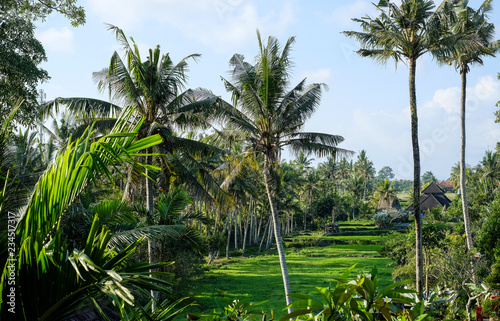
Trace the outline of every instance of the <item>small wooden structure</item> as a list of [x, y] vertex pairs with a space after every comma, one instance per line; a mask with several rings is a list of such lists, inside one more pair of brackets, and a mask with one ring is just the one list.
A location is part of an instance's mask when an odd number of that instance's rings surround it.
[[[420, 199], [420, 211], [422, 212], [438, 207], [445, 208], [452, 202], [444, 193], [444, 191], [435, 183], [433, 182], [423, 190]], [[412, 203], [406, 210], [414, 212], [414, 207]]]

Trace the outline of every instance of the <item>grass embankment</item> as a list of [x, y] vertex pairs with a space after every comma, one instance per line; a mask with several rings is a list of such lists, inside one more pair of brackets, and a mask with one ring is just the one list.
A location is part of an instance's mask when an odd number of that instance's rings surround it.
[[[325, 287], [335, 282], [334, 278], [339, 276], [350, 266], [357, 264], [355, 273], [369, 272], [374, 265], [378, 267], [380, 284], [386, 285], [392, 282], [391, 268], [387, 266], [389, 259], [380, 257], [378, 251], [387, 231], [376, 230], [370, 222], [356, 222], [355, 224], [341, 223], [341, 234], [333, 236], [323, 237], [318, 234], [307, 235], [301, 234], [294, 237], [285, 238], [286, 256], [292, 292], [316, 295], [315, 286]], [[286, 306], [281, 272], [276, 250], [259, 256], [244, 257], [233, 257], [229, 261], [223, 260], [217, 261], [194, 286], [192, 297], [198, 303], [201, 310], [207, 312], [216, 307], [214, 298], [217, 296], [229, 299], [251, 299], [256, 302], [270, 300], [259, 308], [267, 313], [274, 311], [274, 316], [277, 320], [286, 313], [282, 310]]]

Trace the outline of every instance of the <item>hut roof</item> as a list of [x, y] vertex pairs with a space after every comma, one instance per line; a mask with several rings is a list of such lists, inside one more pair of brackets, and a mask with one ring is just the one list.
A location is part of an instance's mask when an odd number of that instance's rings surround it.
[[432, 182], [422, 191], [422, 194], [443, 194], [444, 192], [436, 183]]
[[[420, 197], [420, 211], [429, 210], [438, 207], [446, 207], [452, 202], [446, 196], [441, 188], [435, 183], [431, 183], [429, 186], [422, 191], [422, 195]], [[414, 211], [414, 207], [413, 204], [406, 209], [410, 211]]]
[[[390, 197], [389, 200], [389, 209], [398, 209], [398, 211], [401, 207], [399, 201], [397, 197]], [[379, 210], [383, 210], [387, 209], [387, 200], [386, 200], [381, 197], [377, 208]]]

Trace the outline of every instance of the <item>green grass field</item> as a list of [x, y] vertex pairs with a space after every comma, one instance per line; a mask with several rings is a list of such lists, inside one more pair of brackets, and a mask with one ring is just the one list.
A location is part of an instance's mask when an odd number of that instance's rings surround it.
[[[316, 295], [315, 287], [320, 286], [324, 287], [335, 282], [334, 278], [339, 276], [350, 266], [357, 264], [355, 273], [369, 272], [374, 265], [379, 269], [379, 278], [381, 287], [392, 282], [392, 268], [388, 267], [389, 259], [380, 257], [378, 251], [387, 231], [380, 231], [382, 235], [343, 235], [324, 237], [316, 236], [316, 243], [321, 243], [334, 241], [344, 243], [325, 246], [306, 246], [298, 248], [288, 247], [286, 251], [286, 256], [292, 292]], [[270, 300], [260, 308], [267, 313], [274, 311], [275, 319], [284, 315], [285, 301], [283, 284], [280, 267], [276, 250], [263, 255], [244, 258], [240, 257], [231, 258], [229, 262], [225, 260], [219, 260], [199, 279], [193, 287], [191, 296], [199, 305], [198, 310], [207, 312], [216, 307], [214, 297], [219, 296], [232, 300], [249, 298], [255, 301]], [[285, 247], [291, 242], [304, 242], [304, 236], [300, 235], [286, 240]], [[360, 222], [362, 226], [373, 228], [369, 223]], [[313, 239], [314, 235], [308, 235], [306, 239]]]

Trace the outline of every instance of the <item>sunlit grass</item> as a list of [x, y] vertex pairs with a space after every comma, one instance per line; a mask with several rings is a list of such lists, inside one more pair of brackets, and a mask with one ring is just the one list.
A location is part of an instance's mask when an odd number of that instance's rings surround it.
[[[324, 287], [335, 282], [334, 278], [339, 276], [350, 266], [357, 264], [355, 273], [368, 272], [375, 264], [379, 271], [379, 278], [381, 286], [386, 285], [392, 282], [392, 268], [387, 266], [390, 260], [379, 256], [380, 243], [385, 236], [371, 235], [343, 235], [337, 236], [322, 237], [321, 240], [332, 241], [342, 240], [351, 244], [340, 244], [321, 247], [317, 246], [308, 246], [300, 248], [286, 248], [286, 257], [292, 292], [316, 295], [315, 287], [320, 286]], [[274, 312], [274, 318], [278, 319], [286, 313], [282, 309], [286, 306], [284, 294], [283, 282], [277, 252], [273, 251], [264, 255], [245, 258], [241, 257], [231, 258], [229, 262], [222, 260], [217, 261], [215, 266], [211, 266], [204, 276], [197, 281], [192, 296], [199, 305], [199, 310], [207, 312], [216, 307], [214, 297], [221, 296], [231, 300], [249, 298], [255, 301], [270, 300], [259, 308], [267, 313]], [[296, 241], [302, 237], [295, 237], [289, 240]], [[307, 236], [312, 239], [312, 235]], [[358, 242], [363, 244], [354, 244]]]

